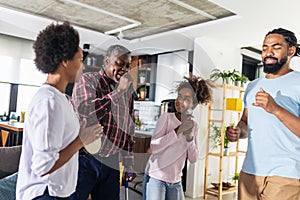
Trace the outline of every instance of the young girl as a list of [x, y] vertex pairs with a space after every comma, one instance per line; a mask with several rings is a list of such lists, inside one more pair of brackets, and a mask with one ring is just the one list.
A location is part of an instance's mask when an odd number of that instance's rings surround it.
[[201, 78], [194, 76], [191, 78], [185, 78], [186, 80], [181, 82], [177, 88], [178, 96], [175, 102], [176, 113], [166, 113], [162, 114], [157, 123], [156, 128], [151, 140], [151, 147], [152, 153], [147, 163], [143, 185], [144, 194], [143, 199], [154, 200], [180, 200], [184, 199], [184, 195], [181, 182], [182, 169], [183, 169], [186, 158], [192, 163], [196, 162], [198, 155], [198, 145], [196, 137], [197, 137], [198, 127], [196, 123], [192, 118], [191, 111], [199, 104], [206, 104], [210, 101], [212, 97], [210, 84]]

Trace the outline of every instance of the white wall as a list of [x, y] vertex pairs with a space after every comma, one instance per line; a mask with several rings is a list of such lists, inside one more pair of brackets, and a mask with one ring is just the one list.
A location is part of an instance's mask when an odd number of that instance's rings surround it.
[[200, 37], [195, 39], [194, 46], [194, 74], [204, 76], [202, 77], [208, 78], [212, 69], [216, 68], [229, 70], [236, 69], [241, 71], [242, 67], [242, 56], [240, 52], [242, 47], [238, 46], [233, 46], [229, 39], [225, 41], [217, 38], [218, 37], [212, 37], [206, 36], [208, 37]]
[[174, 93], [175, 90], [178, 83], [179, 82], [183, 80], [183, 77], [188, 75], [188, 51], [181, 51], [179, 52], [163, 54], [158, 56], [157, 69], [156, 81], [155, 102], [156, 105], [160, 105], [160, 104], [162, 100], [176, 98], [177, 96], [176, 92]]

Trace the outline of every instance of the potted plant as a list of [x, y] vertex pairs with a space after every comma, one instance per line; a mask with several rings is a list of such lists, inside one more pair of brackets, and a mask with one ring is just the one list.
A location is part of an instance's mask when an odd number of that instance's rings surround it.
[[142, 122], [139, 118], [138, 116], [135, 120], [135, 124], [137, 129], [140, 130], [142, 125]]
[[[212, 123], [210, 127], [211, 127], [213, 133], [214, 133], [210, 138], [213, 142], [213, 146], [211, 147], [215, 148], [219, 147], [221, 144], [221, 127], [216, 125], [217, 124]], [[229, 144], [230, 142], [226, 136], [225, 134], [224, 139], [224, 155], [228, 155], [229, 151], [228, 152], [229, 148]]]
[[217, 81], [220, 77], [222, 80], [224, 85], [225, 84], [229, 84], [231, 75], [231, 72], [229, 71], [217, 69], [214, 69], [211, 71], [210, 78], [212, 81]]
[[211, 71], [210, 78], [212, 81], [216, 81], [223, 76], [221, 76], [222, 71], [219, 69], [214, 69]]
[[234, 69], [231, 73], [231, 79], [235, 86], [241, 87], [239, 86], [241, 86], [241, 82], [240, 78], [241, 76], [240, 72]]
[[238, 181], [239, 177], [240, 174], [237, 172], [235, 172], [233, 178], [232, 176], [232, 180], [235, 182]]
[[146, 91], [147, 93], [146, 87], [141, 87], [139, 90], [139, 96], [140, 100], [145, 100], [146, 96]]
[[210, 139], [212, 140], [213, 144], [212, 148], [214, 148], [214, 149], [218, 147], [220, 145], [221, 129], [221, 128], [214, 123], [211, 123], [210, 127], [212, 132], [215, 134], [211, 135]]
[[229, 142], [230, 142], [225, 134], [224, 139], [224, 154], [225, 156], [229, 155]]
[[240, 79], [241, 83], [242, 88], [243, 87], [245, 83], [249, 81], [248, 77], [243, 74], [242, 74], [239, 79]]
[[145, 73], [141, 72], [140, 74], [139, 72], [140, 83], [145, 83], [146, 75]]

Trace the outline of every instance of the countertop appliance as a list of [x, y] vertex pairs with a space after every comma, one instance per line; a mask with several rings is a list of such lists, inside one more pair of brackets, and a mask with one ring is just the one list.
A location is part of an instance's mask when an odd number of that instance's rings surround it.
[[175, 99], [168, 99], [164, 100], [161, 102], [161, 106], [160, 113], [161, 114], [165, 112], [176, 112], [175, 103]]

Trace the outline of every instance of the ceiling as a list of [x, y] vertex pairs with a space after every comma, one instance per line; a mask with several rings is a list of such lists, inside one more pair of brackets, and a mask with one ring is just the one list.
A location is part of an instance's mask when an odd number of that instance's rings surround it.
[[[30, 40], [35, 40], [38, 33], [52, 22], [69, 19], [75, 27], [79, 31], [81, 47], [85, 42], [91, 44], [91, 51], [98, 51], [102, 53], [113, 43], [121, 44], [129, 48], [135, 54], [152, 54], [182, 50], [193, 50], [200, 40], [206, 51], [212, 51], [222, 55], [223, 47], [227, 45], [239, 50], [243, 47], [254, 47], [260, 49], [264, 35], [272, 29], [280, 27], [292, 30], [300, 39], [300, 14], [299, 10], [300, 6], [300, 0], [291, 0], [287, 2], [283, 0], [211, 0], [179, 0], [186, 4], [177, 5], [180, 1], [172, 0], [105, 0], [98, 1], [87, 0], [75, 1], [96, 7], [100, 5], [101, 12], [97, 11], [73, 4], [65, 0], [35, 0], [0, 0], [0, 33]], [[113, 29], [130, 28], [122, 31], [124, 38], [117, 38], [118, 32], [112, 33]], [[203, 12], [216, 17], [216, 19], [208, 18]], [[140, 26], [132, 27], [136, 23], [141, 22]], [[103, 24], [102, 29], [95, 25]], [[76, 16], [71, 21], [70, 16]], [[105, 11], [110, 12], [105, 16]], [[91, 20], [85, 20], [88, 16]], [[25, 11], [21, 11], [24, 7]]]
[[127, 0], [129, 1], [121, 0], [43, 0], [0, 0], [0, 6], [26, 13], [32, 14], [57, 21], [62, 21], [67, 20], [72, 24], [80, 27], [125, 39], [131, 40], [190, 26], [220, 19], [235, 15], [235, 14], [208, 0]]

